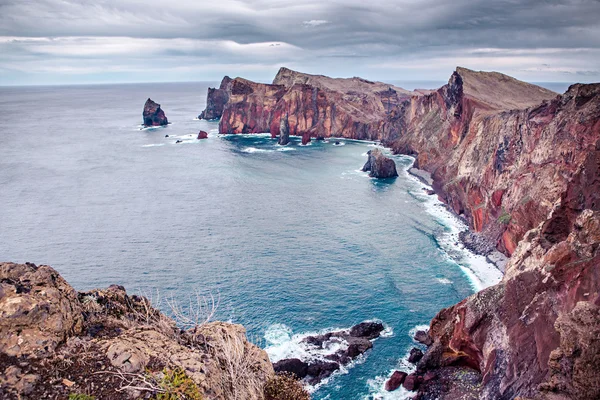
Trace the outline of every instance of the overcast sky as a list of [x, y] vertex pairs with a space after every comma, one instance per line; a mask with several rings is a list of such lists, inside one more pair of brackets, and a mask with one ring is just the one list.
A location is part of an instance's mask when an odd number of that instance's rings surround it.
[[359, 76], [376, 80], [446, 80], [457, 65], [479, 70], [495, 70], [529, 81], [589, 82], [600, 81], [600, 0], [542, 0], [520, 1], [470, 0], [292, 0], [171, 0], [0, 0], [0, 85], [27, 84], [220, 80], [223, 75], [240, 76], [262, 81], [271, 81], [280, 65], [306, 72], [338, 76]]

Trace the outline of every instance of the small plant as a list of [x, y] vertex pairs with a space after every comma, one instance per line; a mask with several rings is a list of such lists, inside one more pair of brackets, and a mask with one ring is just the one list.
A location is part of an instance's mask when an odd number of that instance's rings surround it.
[[278, 374], [269, 380], [265, 386], [264, 391], [265, 400], [310, 400], [310, 395], [302, 386], [300, 382], [295, 379], [295, 377], [290, 374], [282, 373], [283, 374]]
[[162, 392], [157, 393], [155, 399], [158, 400], [202, 400], [202, 396], [195, 382], [186, 374], [184, 370], [180, 368], [170, 369], [163, 369], [163, 377], [158, 384]]
[[498, 222], [499, 222], [503, 224], [509, 224], [512, 218], [512, 216], [504, 210], [503, 210], [502, 214], [498, 217]]
[[75, 393], [69, 394], [68, 399], [69, 400], [96, 400], [96, 397], [94, 396], [83, 394]]

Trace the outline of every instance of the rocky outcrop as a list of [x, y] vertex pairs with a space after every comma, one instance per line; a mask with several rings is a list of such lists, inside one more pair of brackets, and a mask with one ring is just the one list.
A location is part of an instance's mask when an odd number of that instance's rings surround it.
[[547, 220], [528, 232], [519, 244], [508, 265], [505, 276], [500, 284], [486, 289], [439, 313], [431, 323], [430, 334], [435, 341], [419, 364], [420, 372], [452, 366], [468, 367], [482, 374], [482, 399], [511, 399], [517, 396], [545, 399], [563, 398], [594, 399], [600, 397], [600, 343], [598, 339], [600, 335], [600, 266], [600, 137], [594, 146], [588, 149], [586, 158], [551, 211]]
[[160, 104], [156, 103], [149, 98], [148, 98], [144, 106], [143, 113], [143, 125], [147, 127], [154, 126], [163, 126], [168, 124], [168, 121], [163, 110], [161, 108]]
[[207, 139], [208, 137], [208, 133], [204, 131], [200, 130], [197, 137], [198, 140], [203, 139]]
[[[303, 354], [313, 354], [306, 359], [292, 358], [280, 360], [273, 365], [276, 372], [286, 372], [291, 374], [311, 385], [317, 384], [345, 365], [349, 364], [354, 359], [373, 347], [371, 340], [379, 338], [384, 328], [382, 322], [365, 321], [347, 330], [328, 332], [324, 334], [306, 337], [301, 341], [304, 348]], [[323, 350], [333, 349], [328, 352]]]
[[394, 372], [390, 378], [386, 381], [385, 388], [386, 391], [393, 391], [397, 389], [402, 385], [406, 378], [408, 374], [406, 372], [398, 371], [394, 371]]
[[368, 159], [364, 166], [363, 165], [362, 171], [369, 172], [369, 176], [381, 179], [396, 177], [398, 176], [395, 163], [391, 158], [387, 157], [378, 149], [374, 149], [369, 151], [368, 152]]
[[229, 86], [232, 80], [229, 76], [225, 76], [222, 81], [219, 88], [210, 88], [208, 89], [206, 109], [198, 116], [199, 119], [212, 120], [220, 119], [223, 112], [223, 108], [229, 99]]
[[281, 117], [280, 122], [279, 137], [278, 144], [281, 145], [287, 145], [289, 142], [289, 127], [287, 115], [285, 115]]
[[[280, 132], [280, 121], [283, 115], [288, 115], [289, 135], [301, 136], [304, 144], [308, 143], [312, 138], [322, 138], [334, 136], [342, 136], [347, 138], [377, 140], [383, 136], [381, 132], [389, 111], [411, 96], [421, 96], [421, 94], [407, 91], [401, 88], [379, 82], [372, 82], [360, 78], [336, 79], [318, 75], [302, 74], [282, 67], [272, 84], [261, 84], [241, 78], [236, 78], [221, 86], [229, 99], [223, 106], [219, 132], [223, 134], [248, 133], [270, 133], [275, 138]], [[209, 91], [205, 113], [209, 112], [210, 105], [219, 103], [224, 96], [221, 92]]]
[[33, 398], [68, 398], [69, 394], [86, 393], [100, 398], [121, 399], [141, 398], [165, 388], [165, 379], [174, 374], [205, 399], [263, 399], [262, 388], [274, 372], [267, 355], [264, 351], [247, 341], [244, 327], [215, 321], [186, 330], [179, 329], [173, 321], [156, 309], [143, 297], [128, 295], [123, 287], [114, 285], [106, 289], [77, 293], [52, 267], [27, 264], [0, 263], [0, 399]]

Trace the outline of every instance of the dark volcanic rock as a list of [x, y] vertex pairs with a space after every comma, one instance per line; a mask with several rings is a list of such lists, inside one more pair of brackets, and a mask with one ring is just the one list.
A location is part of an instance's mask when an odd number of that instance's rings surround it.
[[385, 390], [388, 391], [393, 391], [399, 388], [403, 383], [408, 374], [406, 372], [400, 371], [394, 371], [394, 372], [385, 385]]
[[387, 157], [378, 149], [373, 149], [368, 152], [368, 159], [366, 163], [361, 170], [365, 171], [369, 171], [369, 176], [381, 179], [396, 177], [398, 176], [395, 163], [393, 160]]
[[144, 126], [161, 126], [169, 124], [166, 116], [161, 108], [160, 104], [156, 103], [149, 98], [148, 98], [144, 106], [143, 115], [143, 122]]
[[432, 338], [429, 336], [428, 332], [421, 330], [420, 330], [415, 333], [414, 339], [418, 342], [423, 344], [427, 346], [430, 346], [433, 342]]
[[410, 363], [415, 364], [419, 362], [422, 358], [423, 357], [423, 353], [420, 349], [416, 348], [412, 348], [414, 349], [411, 349], [410, 354], [408, 360]]
[[287, 115], [281, 117], [280, 121], [279, 136], [278, 144], [281, 145], [287, 145], [289, 142], [289, 128], [288, 119]]
[[363, 322], [356, 325], [351, 328], [350, 332], [350, 336], [356, 337], [360, 337], [368, 339], [374, 339], [380, 336], [380, 334], [384, 329], [383, 323], [378, 322]]
[[208, 133], [204, 131], [200, 130], [198, 134], [197, 139], [207, 139], [208, 137]]
[[312, 363], [308, 366], [307, 373], [309, 377], [309, 384], [315, 384], [330, 376], [331, 374], [337, 370], [339, 370], [340, 366], [337, 362], [333, 362], [317, 361], [318, 362]]
[[230, 86], [232, 79], [226, 76], [223, 79], [219, 88], [208, 88], [207, 103], [206, 109], [198, 116], [199, 119], [212, 120], [221, 118], [225, 104], [229, 101], [229, 94], [228, 89]]
[[302, 379], [307, 376], [308, 370], [308, 364], [296, 358], [286, 359], [277, 362], [273, 364], [274, 372], [286, 372], [293, 373], [298, 379]]
[[365, 338], [348, 337], [347, 339], [349, 344], [348, 348], [346, 352], [346, 355], [351, 358], [355, 358], [361, 354], [362, 354], [374, 346], [371, 341]]

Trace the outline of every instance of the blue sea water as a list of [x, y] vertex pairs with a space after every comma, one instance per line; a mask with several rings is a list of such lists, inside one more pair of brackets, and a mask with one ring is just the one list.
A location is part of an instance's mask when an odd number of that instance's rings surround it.
[[[282, 147], [267, 135], [218, 136], [216, 122], [194, 120], [204, 106], [207, 83], [0, 88], [0, 109], [4, 118], [0, 134], [0, 260], [53, 265], [78, 291], [120, 283], [131, 293], [157, 293], [183, 300], [196, 291], [217, 293], [221, 299], [216, 318], [244, 324], [252, 341], [266, 348], [273, 359], [298, 354], [298, 339], [310, 332], [346, 328], [365, 320], [378, 319], [386, 323], [386, 333], [364, 357], [314, 391], [314, 399], [404, 398], [406, 392], [383, 393], [382, 384], [394, 368], [405, 366], [403, 359], [414, 344], [409, 331], [428, 322], [441, 309], [500, 279], [494, 268], [455, 245], [457, 232], [465, 227], [422, 189], [424, 185], [406, 173], [413, 159], [395, 155], [401, 175], [395, 180], [375, 181], [360, 171], [373, 144], [342, 140], [337, 147], [332, 141], [301, 146], [295, 137], [290, 145]], [[171, 124], [165, 128], [140, 129], [142, 107], [147, 97], [161, 103]], [[208, 140], [195, 140], [200, 129], [210, 132]]]

